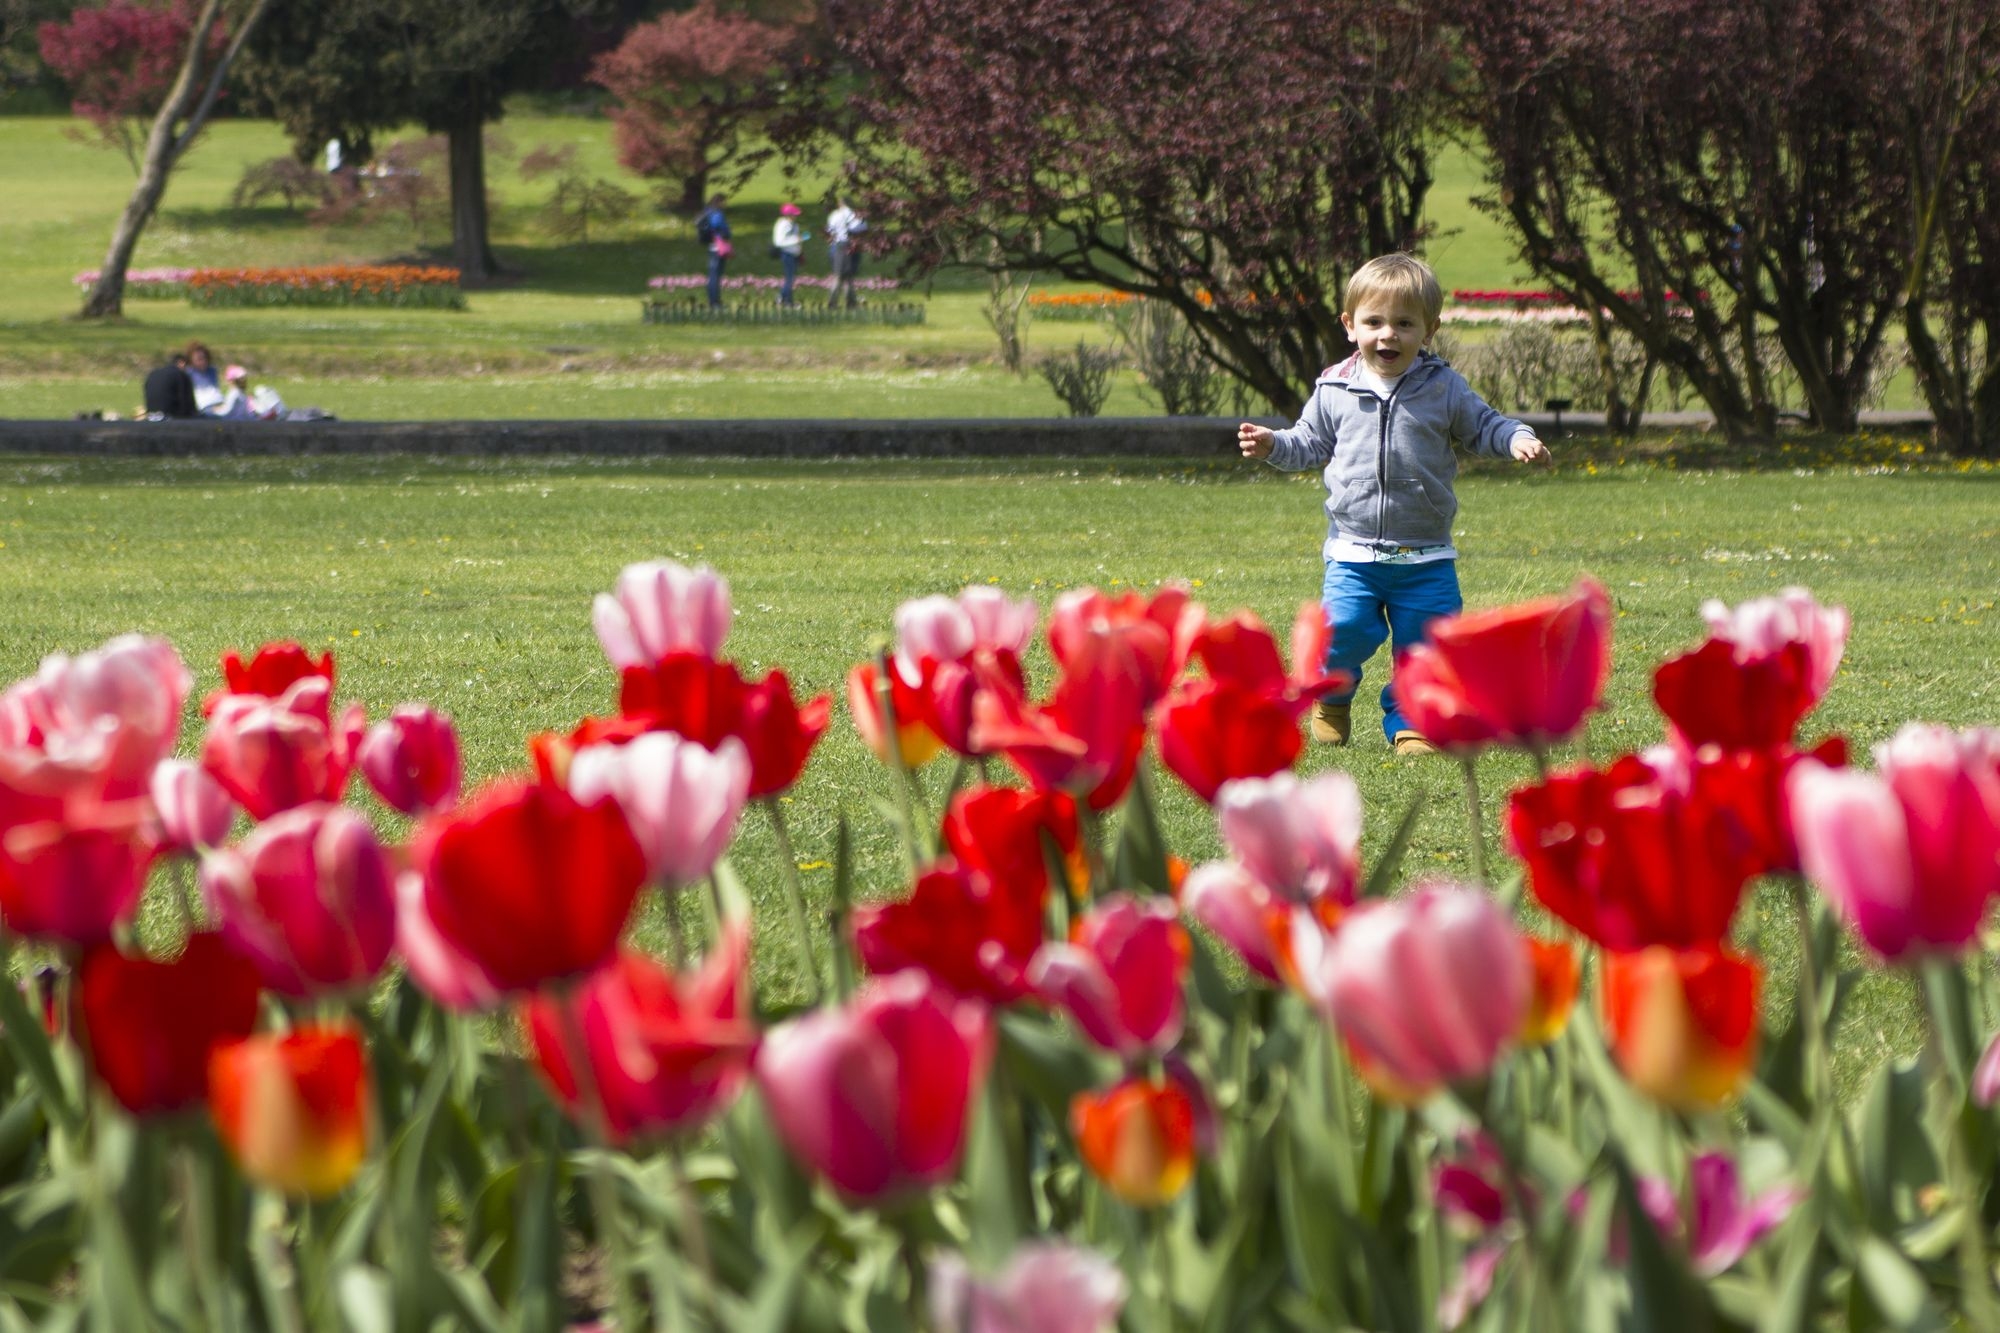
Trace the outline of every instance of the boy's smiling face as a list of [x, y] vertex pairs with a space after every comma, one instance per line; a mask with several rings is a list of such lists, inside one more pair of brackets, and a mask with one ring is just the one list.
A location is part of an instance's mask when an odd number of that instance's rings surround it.
[[1382, 295], [1363, 299], [1351, 314], [1342, 312], [1343, 326], [1360, 351], [1365, 367], [1386, 378], [1400, 375], [1413, 364], [1418, 352], [1438, 326], [1428, 319], [1422, 302], [1412, 295]]

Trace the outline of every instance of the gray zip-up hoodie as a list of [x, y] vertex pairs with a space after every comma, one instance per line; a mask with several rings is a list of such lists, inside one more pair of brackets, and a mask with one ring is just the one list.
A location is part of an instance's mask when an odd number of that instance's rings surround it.
[[1514, 435], [1529, 428], [1489, 406], [1445, 360], [1426, 350], [1396, 382], [1386, 401], [1362, 383], [1358, 353], [1321, 375], [1297, 425], [1275, 433], [1268, 463], [1284, 471], [1324, 468], [1330, 543], [1339, 538], [1376, 546], [1433, 546], [1449, 544], [1457, 504], [1453, 488], [1457, 465], [1454, 442], [1476, 453], [1506, 458]]

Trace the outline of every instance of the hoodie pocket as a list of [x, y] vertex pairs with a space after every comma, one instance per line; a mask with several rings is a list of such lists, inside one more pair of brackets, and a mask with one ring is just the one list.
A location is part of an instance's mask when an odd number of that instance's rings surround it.
[[1372, 535], [1375, 529], [1380, 491], [1374, 476], [1360, 476], [1329, 483], [1328, 509], [1339, 531], [1356, 536]]

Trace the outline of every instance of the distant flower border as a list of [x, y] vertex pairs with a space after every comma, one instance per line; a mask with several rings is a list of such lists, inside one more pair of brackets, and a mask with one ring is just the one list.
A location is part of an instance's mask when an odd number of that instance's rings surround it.
[[665, 300], [651, 299], [642, 302], [642, 322], [649, 324], [813, 325], [836, 324], [876, 324], [888, 326], [908, 326], [926, 323], [926, 306], [916, 302], [880, 302], [839, 309], [818, 301], [782, 306], [774, 301], [743, 301], [712, 308], [699, 299]]
[[[706, 288], [706, 274], [653, 275], [648, 282], [649, 291], [698, 291]], [[720, 285], [724, 291], [781, 291], [783, 284], [782, 277], [761, 275], [723, 277]], [[861, 277], [853, 280], [852, 287], [858, 291], [891, 291], [900, 289], [899, 279], [887, 277]], [[834, 280], [826, 275], [802, 275], [795, 279], [794, 288], [830, 290]]]
[[[135, 299], [162, 300], [183, 299], [187, 298], [189, 281], [198, 270], [184, 267], [163, 267], [147, 269], [129, 269], [126, 274], [125, 295]], [[72, 280], [75, 287], [86, 291], [95, 286], [102, 270], [92, 269], [79, 272]]]
[[428, 309], [464, 309], [466, 300], [459, 286], [460, 270], [448, 267], [331, 265], [281, 268], [197, 269], [187, 283], [190, 303], [203, 308], [322, 307], [382, 307]]

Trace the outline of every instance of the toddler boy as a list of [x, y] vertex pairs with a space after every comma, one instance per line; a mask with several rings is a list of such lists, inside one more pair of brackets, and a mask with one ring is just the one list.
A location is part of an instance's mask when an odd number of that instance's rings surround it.
[[[1546, 463], [1549, 452], [1530, 428], [1487, 405], [1457, 372], [1425, 346], [1440, 324], [1443, 294], [1431, 268], [1407, 253], [1377, 257], [1353, 273], [1346, 290], [1341, 319], [1357, 351], [1321, 376], [1296, 426], [1277, 432], [1245, 421], [1237, 433], [1242, 454], [1290, 472], [1323, 467], [1329, 528], [1324, 547], [1323, 599], [1332, 635], [1325, 666], [1353, 673], [1345, 693], [1321, 698], [1311, 724], [1315, 739], [1344, 746], [1351, 733], [1351, 701], [1363, 665], [1392, 636], [1392, 656], [1425, 639], [1431, 621], [1462, 609], [1450, 528], [1456, 513], [1454, 442], [1476, 453]], [[1396, 704], [1393, 681], [1382, 689], [1383, 730], [1399, 755], [1434, 753], [1434, 748], [1409, 723]]]

